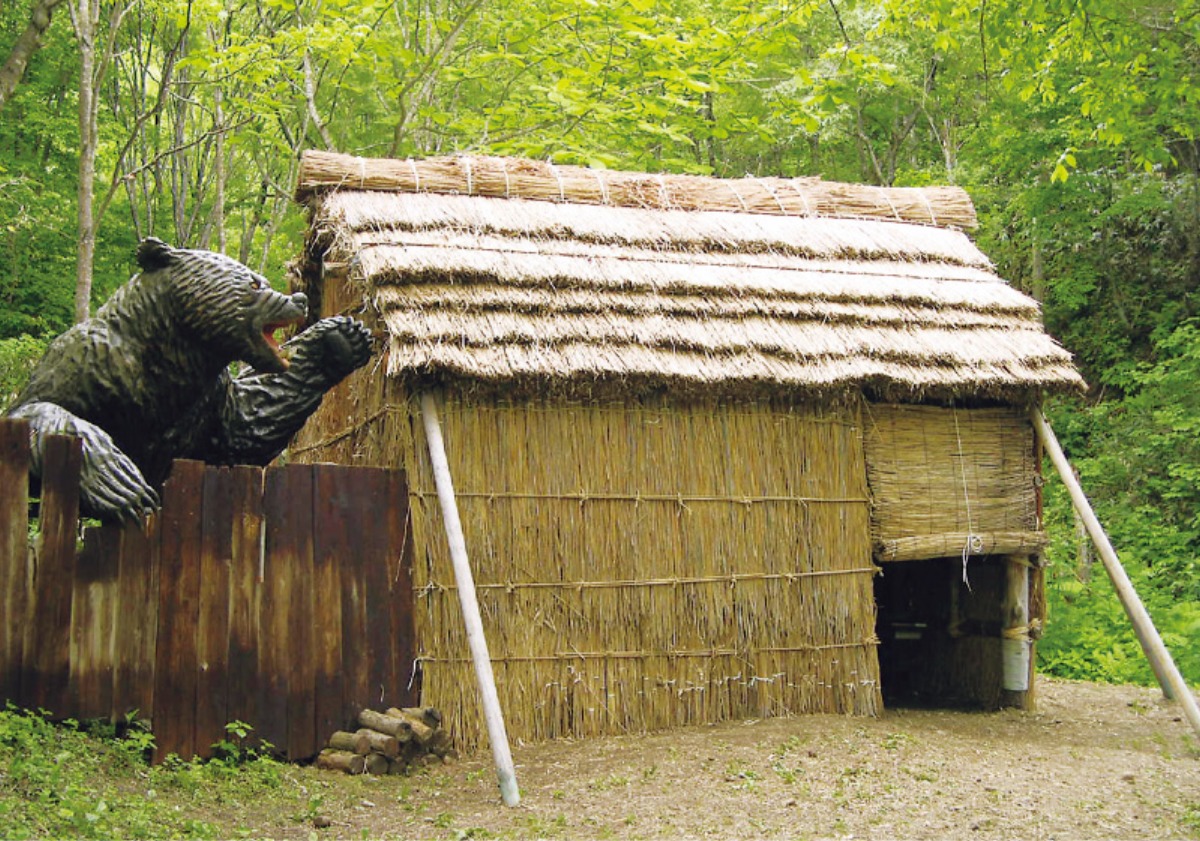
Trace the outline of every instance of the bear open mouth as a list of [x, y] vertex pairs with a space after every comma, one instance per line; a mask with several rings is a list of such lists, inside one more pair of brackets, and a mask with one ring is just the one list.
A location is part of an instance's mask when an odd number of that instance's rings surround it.
[[263, 340], [272, 353], [286, 369], [288, 364], [287, 359], [282, 356], [280, 352], [281, 348], [280, 343], [275, 334], [278, 331], [294, 325], [303, 325], [304, 317], [298, 317], [292, 319], [270, 322], [263, 325], [261, 332]]

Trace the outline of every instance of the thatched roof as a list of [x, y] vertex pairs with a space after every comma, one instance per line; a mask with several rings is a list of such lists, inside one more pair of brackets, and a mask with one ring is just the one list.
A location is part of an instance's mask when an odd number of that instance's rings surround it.
[[[441, 376], [499, 385], [581, 393], [648, 388], [740, 395], [860, 389], [891, 398], [994, 398], [1018, 401], [1083, 385], [1067, 354], [1042, 328], [1038, 304], [997, 277], [986, 257], [957, 228], [871, 218], [865, 201], [849, 203], [845, 216], [827, 197], [818, 216], [810, 198], [807, 215], [755, 212], [675, 208], [710, 206], [703, 196], [747, 195], [747, 180], [690, 179], [687, 192], [658, 191], [668, 206], [650, 206], [638, 190], [606, 188], [608, 202], [624, 196], [637, 206], [619, 206], [569, 192], [560, 172], [550, 200], [496, 196], [496, 159], [442, 159], [414, 163], [346, 158], [339, 178], [329, 155], [305, 156], [300, 189], [312, 209], [310, 254], [321, 254], [327, 271], [343, 266], [388, 327], [388, 373], [406, 377]], [[508, 196], [520, 171], [523, 193], [536, 195], [532, 162], [506, 161]], [[924, 209], [945, 222], [947, 193], [912, 198], [904, 206]], [[574, 182], [617, 184], [623, 175], [575, 169]], [[448, 176], [437, 181], [429, 173], [472, 172], [470, 195]], [[823, 195], [853, 194], [847, 185], [828, 185]], [[419, 184], [398, 178], [405, 172], [425, 173]], [[821, 181], [799, 178], [794, 194]], [[631, 185], [655, 177], [624, 174]], [[884, 202], [898, 210], [898, 196]]]
[[416, 159], [368, 159], [314, 150], [304, 153], [296, 194], [297, 201], [305, 202], [317, 193], [335, 188], [373, 191], [472, 195], [667, 210], [716, 210], [786, 216], [879, 218], [973, 229], [977, 223], [973, 202], [964, 190], [958, 187], [890, 188], [830, 182], [815, 177], [719, 179], [699, 176], [637, 173], [557, 165], [544, 161], [484, 156], [463, 156]]

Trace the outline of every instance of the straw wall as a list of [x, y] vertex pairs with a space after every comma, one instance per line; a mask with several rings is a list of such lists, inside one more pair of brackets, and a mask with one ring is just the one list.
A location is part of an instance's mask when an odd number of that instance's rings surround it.
[[[874, 713], [880, 709], [868, 509], [856, 409], [815, 411], [757, 406], [588, 405], [543, 403], [509, 405], [442, 395], [441, 419], [509, 736], [527, 740], [648, 730], [738, 717], [813, 712]], [[441, 709], [460, 744], [474, 748], [485, 739], [441, 518], [415, 402], [399, 402], [391, 385], [383, 401], [351, 435], [328, 435], [304, 456], [385, 463], [401, 452], [409, 470], [415, 549], [414, 589], [425, 702]]]
[[1016, 407], [973, 409], [874, 404], [865, 411], [865, 450], [873, 502], [872, 529], [877, 558], [884, 561], [956, 556], [966, 551], [970, 555], [1038, 553], [1047, 542], [1038, 518], [1038, 474], [1032, 431], [1024, 411]]

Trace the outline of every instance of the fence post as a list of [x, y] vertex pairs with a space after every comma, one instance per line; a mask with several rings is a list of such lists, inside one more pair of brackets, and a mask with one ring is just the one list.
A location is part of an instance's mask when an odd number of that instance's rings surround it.
[[30, 620], [25, 627], [25, 667], [22, 679], [22, 704], [34, 709], [45, 709], [55, 714], [65, 715], [69, 682], [72, 599], [74, 586], [79, 502], [79, 480], [82, 463], [82, 445], [78, 438], [48, 434], [44, 440], [40, 521], [41, 530], [36, 561], [33, 596], [30, 602]]
[[30, 551], [28, 543], [28, 499], [23, 490], [28, 484], [30, 447], [28, 423], [21, 421], [0, 419], [0, 487], [19, 491], [0, 495], [0, 618], [0, 692], [0, 706], [6, 701], [18, 702], [21, 697], [21, 675], [23, 667], [24, 628], [28, 624]]

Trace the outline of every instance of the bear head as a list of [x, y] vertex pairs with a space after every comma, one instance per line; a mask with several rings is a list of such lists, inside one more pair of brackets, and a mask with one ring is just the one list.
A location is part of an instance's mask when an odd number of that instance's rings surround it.
[[280, 354], [274, 332], [287, 326], [303, 324], [307, 313], [307, 297], [302, 293], [284, 295], [272, 289], [266, 279], [238, 261], [215, 252], [174, 248], [155, 238], [148, 238], [139, 243], [137, 261], [142, 270], [143, 283], [162, 285], [171, 301], [173, 319], [181, 329], [210, 352], [229, 361], [239, 360], [264, 373], [280, 373], [288, 368], [287, 360]]

